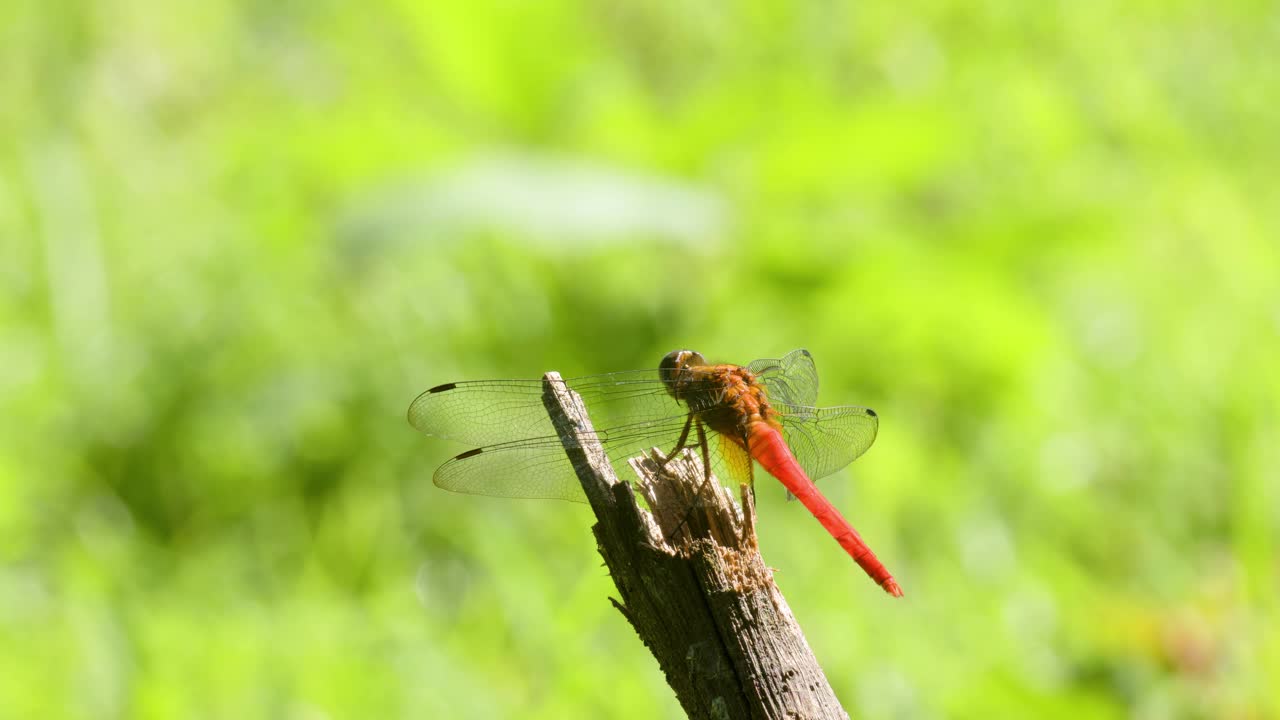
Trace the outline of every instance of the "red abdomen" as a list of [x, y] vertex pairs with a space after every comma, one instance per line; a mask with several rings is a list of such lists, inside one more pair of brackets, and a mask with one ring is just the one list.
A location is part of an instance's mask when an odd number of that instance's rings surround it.
[[856, 531], [818, 490], [815, 484], [808, 478], [777, 429], [762, 421], [752, 422], [747, 430], [749, 454], [767, 471], [779, 480], [803, 504], [871, 578], [895, 598], [903, 595], [901, 588]]

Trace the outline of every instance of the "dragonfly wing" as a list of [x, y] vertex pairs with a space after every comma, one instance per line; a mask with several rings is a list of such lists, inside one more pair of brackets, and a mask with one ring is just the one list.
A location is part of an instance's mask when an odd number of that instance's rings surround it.
[[763, 359], [754, 361], [746, 366], [765, 387], [772, 402], [798, 406], [814, 406], [817, 400], [818, 386], [817, 370], [811, 354], [806, 349], [797, 349], [778, 359]]
[[784, 439], [806, 473], [814, 481], [838, 471], [866, 452], [874, 442], [878, 431], [878, 417], [872, 409], [858, 406], [840, 406], [827, 408], [774, 404], [775, 409], [780, 412]]
[[[447, 383], [430, 389], [418, 396], [408, 408], [409, 424], [425, 434], [479, 445], [496, 444], [516, 438], [534, 438], [555, 435], [542, 401], [543, 389], [541, 380], [487, 380]], [[631, 371], [568, 379], [563, 381], [582, 397], [596, 426], [618, 425], [660, 419], [683, 413], [683, 408], [668, 394], [655, 371]]]
[[516, 437], [539, 437], [555, 434], [542, 403], [542, 381], [496, 380], [448, 383], [427, 390], [414, 400], [408, 410], [408, 420], [413, 427], [426, 434], [459, 441], [480, 444], [496, 443]]
[[566, 453], [558, 438], [554, 437], [534, 439], [479, 448], [465, 452], [447, 461], [436, 470], [433, 480], [437, 486], [454, 492], [505, 497], [558, 499], [585, 502], [586, 498]]
[[[435, 473], [434, 481], [437, 486], [455, 492], [503, 497], [560, 499], [581, 502], [587, 501], [576, 473], [559, 436], [549, 435], [487, 446], [465, 452], [444, 463]], [[688, 416], [682, 415], [619, 426], [595, 432], [619, 478], [630, 480], [632, 476], [626, 466], [627, 460], [657, 446], [667, 453], [673, 448]]]
[[725, 435], [719, 435], [719, 443], [718, 458], [712, 458], [713, 469], [717, 470], [735, 485], [748, 484], [752, 481], [752, 459], [741, 446]]

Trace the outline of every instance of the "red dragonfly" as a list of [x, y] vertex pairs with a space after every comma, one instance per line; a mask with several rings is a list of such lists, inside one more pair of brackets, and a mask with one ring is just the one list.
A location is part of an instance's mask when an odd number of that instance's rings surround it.
[[[896, 598], [903, 595], [899, 585], [850, 524], [818, 490], [813, 481], [832, 474], [862, 455], [876, 439], [879, 419], [873, 410], [860, 406], [814, 407], [819, 382], [811, 353], [800, 348], [779, 359], [760, 359], [746, 365], [708, 364], [700, 353], [684, 349], [665, 355], [657, 371], [625, 371], [564, 380], [583, 399], [602, 445], [620, 473], [628, 460], [655, 446], [675, 446], [668, 459], [687, 447], [700, 449], [709, 472], [712, 465], [738, 479], [750, 479], [751, 459], [780, 481], [814, 516], [875, 582]], [[486, 380], [448, 383], [431, 388], [414, 400], [408, 411], [409, 424], [424, 433], [483, 446], [454, 457], [435, 470], [435, 485], [454, 492], [521, 498], [552, 498], [586, 502], [580, 483], [542, 404], [542, 380]], [[709, 451], [707, 428], [720, 440], [716, 453]]]

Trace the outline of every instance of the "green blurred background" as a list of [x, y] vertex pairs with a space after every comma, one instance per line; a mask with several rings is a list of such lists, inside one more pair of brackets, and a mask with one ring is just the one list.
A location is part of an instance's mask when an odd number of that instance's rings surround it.
[[904, 585], [906, 600], [891, 601], [776, 486], [760, 485], [763, 552], [841, 699], [854, 717], [1280, 718], [1280, 369], [1279, 10], [1267, 2], [906, 3], [466, 2], [17, 2], [0, 9], [0, 716], [7, 718], [679, 718], [679, 708], [644, 647], [606, 598], [615, 592], [595, 553], [586, 506], [451, 495], [430, 485], [434, 466], [465, 448], [414, 434], [403, 413], [417, 391], [447, 380], [647, 368], [676, 346], [737, 362], [809, 347], [823, 376], [822, 403], [871, 405], [882, 415], [881, 437], [864, 459], [822, 484]]

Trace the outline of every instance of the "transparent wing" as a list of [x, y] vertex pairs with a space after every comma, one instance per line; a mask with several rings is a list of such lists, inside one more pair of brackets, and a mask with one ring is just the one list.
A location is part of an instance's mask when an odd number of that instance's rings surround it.
[[872, 409], [858, 406], [840, 406], [827, 408], [774, 404], [775, 409], [780, 412], [784, 438], [792, 452], [811, 479], [816, 481], [841, 469], [866, 452], [874, 442], [878, 431], [878, 417]]
[[746, 367], [753, 372], [765, 387], [771, 402], [797, 406], [813, 406], [817, 403], [818, 377], [816, 368], [811, 354], [806, 349], [796, 349], [780, 359], [762, 359], [751, 362]]
[[[489, 380], [448, 383], [434, 387], [418, 396], [409, 407], [408, 420], [413, 427], [426, 434], [479, 445], [498, 444], [513, 440], [554, 436], [554, 431], [542, 402], [542, 380]], [[686, 410], [668, 394], [655, 369], [647, 371], [629, 371], [569, 379], [563, 381], [583, 398], [593, 423], [598, 427], [642, 423], [684, 414]]]
[[[506, 497], [584, 500], [580, 485], [542, 403], [543, 388], [540, 380], [491, 380], [448, 383], [429, 389], [414, 400], [408, 411], [409, 424], [425, 434], [482, 445], [446, 461], [435, 473], [435, 485], [456, 492]], [[594, 426], [599, 438], [620, 477], [630, 478], [626, 461], [655, 447], [669, 453], [683, 428], [689, 410], [668, 394], [657, 369], [571, 378], [563, 381], [582, 397]], [[810, 353], [798, 349], [779, 359], [756, 360], [748, 365], [766, 388], [772, 404], [784, 413], [784, 428], [798, 423], [796, 444], [838, 441], [821, 435], [826, 426], [815, 422], [824, 411], [810, 407], [817, 395], [817, 373]], [[712, 471], [721, 476], [735, 479], [750, 475], [749, 459], [734, 445], [736, 452], [710, 451]], [[841, 454], [833, 450], [805, 453], [793, 446], [803, 465], [809, 456], [829, 465]], [[864, 451], [864, 447], [823, 474], [835, 471]], [[692, 436], [687, 446], [697, 445]]]
[[[522, 438], [553, 436], [554, 432], [542, 403], [542, 380], [485, 380], [448, 383], [431, 388], [417, 397], [408, 409], [408, 423], [425, 434], [480, 445], [497, 444]], [[687, 409], [668, 394], [656, 368], [565, 379], [565, 383], [582, 397], [593, 423], [598, 427], [627, 425], [682, 415]], [[780, 359], [757, 360], [747, 365], [766, 388], [771, 402], [803, 406], [814, 405], [817, 392], [817, 375], [811, 355], [801, 348]]]
[[[443, 489], [462, 493], [519, 498], [546, 498], [585, 502], [586, 498], [565, 449], [556, 435], [490, 445], [463, 453], [440, 466], [434, 476], [434, 483]], [[671, 452], [688, 416], [682, 414], [674, 417], [600, 430], [596, 434], [620, 478], [630, 480], [633, 474], [625, 461], [657, 446], [664, 452]]]
[[447, 461], [436, 470], [433, 479], [434, 485], [454, 492], [505, 497], [561, 499], [582, 502], [586, 499], [566, 453], [557, 437], [546, 437], [484, 447], [465, 452]]
[[[444, 463], [435, 473], [435, 485], [454, 492], [516, 498], [544, 498], [586, 502], [581, 486], [559, 438], [553, 435], [492, 445], [467, 451]], [[811, 479], [816, 480], [836, 472], [867, 451], [876, 438], [879, 420], [873, 410], [856, 406], [817, 408], [802, 406], [774, 406], [780, 409], [784, 438]], [[620, 479], [632, 479], [626, 461], [655, 447], [669, 453], [682, 430], [687, 416], [682, 415], [601, 430], [596, 433]], [[712, 472], [725, 481], [744, 482], [750, 478], [750, 460], [743, 450], [724, 436], [707, 438], [718, 445], [710, 451]], [[689, 447], [697, 445], [691, 436]]]

